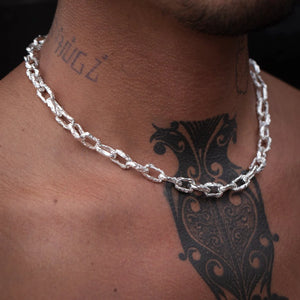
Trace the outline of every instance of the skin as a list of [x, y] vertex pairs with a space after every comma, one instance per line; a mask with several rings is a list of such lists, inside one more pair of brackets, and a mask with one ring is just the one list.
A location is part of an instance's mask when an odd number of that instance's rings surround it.
[[[0, 119], [1, 125], [0, 154], [0, 294], [6, 299], [217, 299], [209, 287], [188, 261], [178, 259], [182, 246], [169, 204], [164, 194], [164, 186], [152, 183], [130, 171], [126, 172], [112, 165], [110, 161], [84, 148], [54, 122], [52, 115], [36, 96], [34, 88], [25, 76], [25, 68], [22, 64], [0, 82]], [[228, 156], [235, 164], [246, 169], [256, 151], [257, 125], [254, 90], [249, 73], [246, 35], [230, 36], [211, 35], [189, 28], [172, 15], [181, 12], [180, 7], [171, 7], [172, 1], [108, 1], [60, 1], [53, 25], [41, 53], [40, 69], [45, 81], [54, 90], [57, 100], [82, 126], [106, 143], [123, 150], [140, 163], [152, 162], [170, 174], [175, 174], [179, 165], [171, 151], [159, 156], [149, 141], [155, 130], [152, 124], [160, 128], [169, 128], [172, 121], [200, 121], [226, 113], [237, 121], [237, 142], [229, 145]], [[277, 233], [281, 239], [274, 246], [275, 255], [272, 276], [272, 292], [293, 299], [299, 299], [299, 258], [298, 218], [299, 204], [299, 143], [297, 139], [299, 124], [299, 91], [263, 72], [263, 77], [269, 88], [270, 110], [273, 122], [270, 129], [273, 141], [267, 167], [257, 179], [263, 196], [265, 214], [272, 234]], [[218, 2], [210, 2], [212, 11], [219, 6]]]

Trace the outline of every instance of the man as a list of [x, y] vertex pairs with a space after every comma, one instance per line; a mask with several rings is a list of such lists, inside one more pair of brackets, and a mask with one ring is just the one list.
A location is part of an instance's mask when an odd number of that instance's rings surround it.
[[[187, 193], [175, 190], [173, 183], [152, 183], [132, 170], [124, 171], [96, 152], [84, 147], [57, 124], [49, 110], [36, 95], [36, 90], [25, 74], [23, 63], [1, 82], [1, 162], [0, 299], [205, 299], [299, 299], [299, 220], [298, 216], [299, 206], [299, 91], [265, 73], [260, 74], [268, 86], [270, 104], [272, 148], [267, 157], [267, 167], [253, 179], [248, 187], [239, 192], [227, 191], [219, 199], [199, 192]], [[258, 131], [256, 111], [256, 87], [249, 73], [246, 31], [270, 24], [286, 15], [292, 7], [292, 0], [259, 1], [157, 0], [77, 1], [60, 0], [51, 30], [38, 56], [41, 75], [62, 107], [80, 124], [103, 143], [122, 150], [140, 164], [153, 163], [168, 175], [191, 178], [197, 184], [211, 182], [227, 184], [246, 171], [257, 150]]]

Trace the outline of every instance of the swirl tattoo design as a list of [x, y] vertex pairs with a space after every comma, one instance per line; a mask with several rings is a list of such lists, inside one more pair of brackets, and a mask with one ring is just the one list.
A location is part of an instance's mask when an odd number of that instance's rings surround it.
[[[273, 243], [279, 239], [277, 234], [271, 235], [264, 209], [263, 200], [257, 180], [254, 177], [253, 181], [247, 189], [239, 193], [230, 191], [226, 193], [219, 199], [209, 199], [199, 193], [187, 194], [176, 192], [171, 183], [166, 183], [165, 190], [165, 195], [169, 202], [183, 249], [179, 256], [180, 260], [189, 260], [192, 265], [209, 287], [217, 300], [231, 299], [244, 300], [288, 300], [288, 298], [279, 296], [271, 293], [271, 283], [274, 254], [274, 247]], [[174, 176], [191, 177], [198, 183], [213, 181], [225, 184], [242, 172], [241, 168], [230, 161], [227, 154], [229, 143], [236, 143], [236, 134], [237, 126], [235, 118], [230, 119], [228, 113], [207, 120], [196, 122], [172, 122], [169, 128], [160, 128], [153, 125], [156, 131], [152, 136], [149, 142], [154, 142], [154, 151], [160, 155], [165, 155], [167, 147], [176, 155], [179, 164], [178, 171]]]

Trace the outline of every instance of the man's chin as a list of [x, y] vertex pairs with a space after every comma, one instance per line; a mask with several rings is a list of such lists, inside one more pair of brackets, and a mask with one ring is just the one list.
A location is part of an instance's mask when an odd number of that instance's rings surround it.
[[270, 1], [264, 0], [254, 0], [248, 1], [243, 5], [244, 0], [240, 0], [239, 4], [230, 4], [230, 0], [226, 5], [220, 5], [216, 7], [212, 6], [213, 1], [209, 2], [212, 4], [206, 4], [192, 5], [183, 11], [178, 10], [171, 12], [181, 24], [198, 32], [214, 35], [233, 36], [245, 34], [251, 31], [257, 30], [279, 22], [290, 14], [296, 1], [294, 0], [282, 0], [272, 1], [272, 6], [270, 6]]

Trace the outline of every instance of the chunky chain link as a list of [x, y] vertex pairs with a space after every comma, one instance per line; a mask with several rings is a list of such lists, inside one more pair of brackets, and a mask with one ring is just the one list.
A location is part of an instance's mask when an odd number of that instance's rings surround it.
[[76, 123], [74, 118], [69, 115], [60, 105], [55, 99], [54, 93], [42, 78], [39, 69], [39, 64], [38, 53], [46, 40], [46, 36], [39, 36], [26, 48], [28, 55], [24, 57], [26, 69], [26, 74], [36, 89], [37, 95], [50, 109], [54, 115], [56, 120], [64, 129], [69, 130], [73, 137], [89, 149], [97, 151], [100, 154], [108, 158], [114, 163], [125, 170], [133, 169], [140, 173], [149, 180], [156, 183], [168, 182], [172, 183], [179, 192], [190, 193], [196, 191], [204, 193], [208, 197], [214, 197], [218, 198], [222, 196], [225, 191], [232, 190], [237, 192], [246, 189], [255, 175], [263, 170], [266, 165], [266, 153], [270, 150], [272, 140], [269, 133], [269, 127], [271, 120], [269, 112], [268, 95], [267, 87], [260, 75], [260, 68], [254, 60], [249, 59], [249, 63], [251, 68], [250, 73], [256, 88], [257, 104], [257, 113], [259, 129], [259, 136], [256, 155], [245, 174], [241, 174], [229, 183], [225, 185], [215, 182], [208, 182], [204, 184], [198, 184], [191, 178], [167, 176], [164, 171], [152, 164], [141, 165], [133, 160], [123, 151], [104, 144], [96, 137], [90, 133], [85, 131], [80, 124]]

